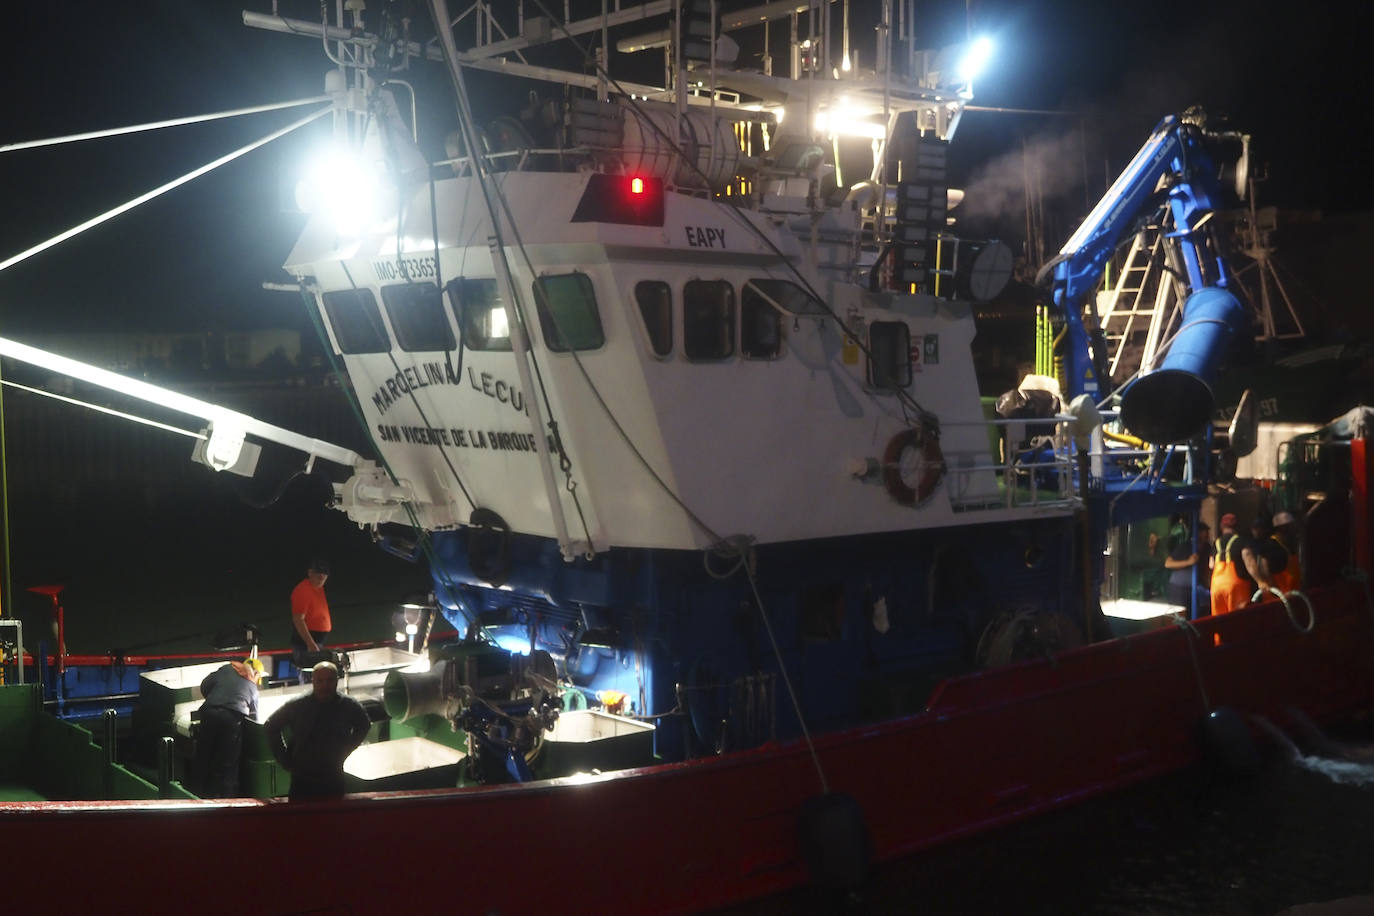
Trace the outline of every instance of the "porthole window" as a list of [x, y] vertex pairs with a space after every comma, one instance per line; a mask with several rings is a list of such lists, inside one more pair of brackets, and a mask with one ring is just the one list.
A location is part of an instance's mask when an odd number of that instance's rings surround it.
[[692, 280], [685, 284], [683, 294], [683, 338], [684, 351], [688, 359], [701, 361], [726, 359], [734, 355], [735, 303], [734, 288], [726, 281]]
[[912, 383], [912, 365], [910, 349], [910, 332], [906, 323], [875, 321], [869, 325], [869, 341], [870, 357], [868, 365], [868, 381], [874, 388], [890, 390], [905, 388]]
[[444, 313], [439, 288], [433, 284], [417, 283], [382, 287], [381, 291], [384, 304], [398, 343], [401, 349], [408, 352], [452, 351], [455, 344], [452, 330]]
[[552, 351], [589, 350], [601, 347], [605, 341], [591, 279], [583, 272], [539, 277], [534, 284], [534, 295], [546, 346]]
[[390, 352], [390, 341], [372, 292], [367, 289], [348, 289], [323, 293], [322, 299], [325, 311], [336, 340], [342, 353], [347, 354]]
[[642, 281], [635, 285], [635, 296], [653, 352], [659, 356], [667, 356], [671, 354], [673, 345], [672, 293], [668, 284], [661, 281]]
[[463, 345], [472, 351], [511, 351], [512, 346], [505, 308], [499, 292], [497, 281], [493, 278], [468, 278], [460, 277], [450, 281], [446, 286], [451, 306], [458, 320]]

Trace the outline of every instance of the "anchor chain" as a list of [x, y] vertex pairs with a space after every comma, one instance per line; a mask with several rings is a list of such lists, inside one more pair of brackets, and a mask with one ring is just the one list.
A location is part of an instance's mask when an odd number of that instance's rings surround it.
[[559, 457], [559, 467], [565, 477], [565, 489], [571, 496], [585, 535], [587, 539], [587, 548], [583, 555], [586, 560], [594, 559], [595, 551], [592, 546], [590, 533], [582, 507], [576, 493], [577, 484], [572, 475], [572, 462], [562, 442], [557, 421], [551, 418], [547, 424]]

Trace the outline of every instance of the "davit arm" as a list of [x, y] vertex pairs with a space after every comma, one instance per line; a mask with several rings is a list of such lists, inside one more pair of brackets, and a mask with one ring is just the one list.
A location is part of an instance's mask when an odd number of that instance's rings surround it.
[[[1167, 207], [1167, 242], [1183, 272], [1190, 295], [1184, 309], [1183, 324], [1159, 367], [1123, 390], [1122, 419], [1132, 432], [1151, 442], [1180, 442], [1196, 434], [1212, 413], [1212, 399], [1209, 380], [1231, 334], [1245, 325], [1245, 311], [1228, 289], [1228, 268], [1215, 242], [1210, 223], [1221, 200], [1221, 183], [1206, 141], [1217, 136], [1205, 133], [1200, 118], [1190, 115], [1165, 117], [1057, 256], [1040, 273], [1041, 282], [1052, 273], [1052, 296], [1066, 323], [1066, 398], [1087, 393], [1099, 402], [1111, 393], [1111, 380], [1105, 376], [1105, 344], [1097, 325], [1092, 295], [1119, 243], [1137, 230], [1141, 222]], [[1087, 308], [1092, 332], [1082, 318]], [[1179, 412], [1180, 402], [1195, 406]]]

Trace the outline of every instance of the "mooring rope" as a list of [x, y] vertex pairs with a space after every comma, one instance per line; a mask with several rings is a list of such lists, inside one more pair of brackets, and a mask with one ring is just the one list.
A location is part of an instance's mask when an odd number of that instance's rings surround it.
[[1212, 710], [1212, 706], [1205, 685], [1198, 657], [1194, 643], [1194, 639], [1201, 639], [1201, 635], [1192, 622], [1184, 618], [1182, 614], [1175, 613], [1170, 616], [1175, 625], [1185, 631], [1185, 637], [1192, 663], [1193, 670], [1205, 711], [1210, 714]]

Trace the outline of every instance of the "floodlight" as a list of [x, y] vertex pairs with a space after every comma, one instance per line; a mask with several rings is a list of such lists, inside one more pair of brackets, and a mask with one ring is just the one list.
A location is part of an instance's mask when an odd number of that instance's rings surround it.
[[831, 111], [823, 111], [817, 114], [815, 124], [816, 131], [823, 136], [847, 136], [864, 137], [876, 140], [882, 140], [888, 135], [886, 126], [861, 116], [855, 112], [841, 108]]
[[995, 50], [995, 44], [989, 36], [983, 35], [972, 40], [967, 47], [956, 68], [957, 79], [961, 82], [969, 83], [981, 75]]
[[208, 441], [205, 447], [206, 463], [215, 470], [222, 470], [233, 467], [238, 462], [244, 445], [245, 431], [231, 423], [222, 420], [211, 424]]
[[390, 195], [379, 165], [366, 162], [358, 153], [332, 147], [313, 158], [306, 170], [304, 179], [298, 183], [296, 191], [297, 204], [303, 212], [324, 215], [341, 235], [356, 236], [373, 223], [384, 217]]

